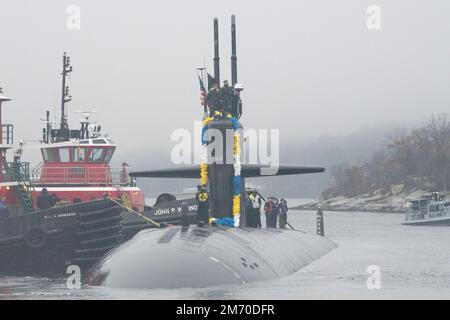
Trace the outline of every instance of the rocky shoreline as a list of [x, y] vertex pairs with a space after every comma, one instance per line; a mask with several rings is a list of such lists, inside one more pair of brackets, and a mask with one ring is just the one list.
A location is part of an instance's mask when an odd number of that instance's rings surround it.
[[406, 190], [404, 185], [393, 185], [387, 193], [380, 189], [373, 192], [353, 197], [348, 197], [340, 196], [321, 201], [316, 200], [291, 208], [293, 210], [316, 210], [320, 208], [327, 211], [368, 212], [391, 213], [405, 213], [408, 200], [418, 199], [431, 196], [431, 192], [427, 191], [414, 189], [410, 190]]

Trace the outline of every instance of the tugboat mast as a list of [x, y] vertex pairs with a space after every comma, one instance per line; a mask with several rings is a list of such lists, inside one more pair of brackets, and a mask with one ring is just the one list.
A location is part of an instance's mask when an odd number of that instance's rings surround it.
[[70, 133], [68, 124], [68, 120], [66, 114], [65, 104], [73, 99], [72, 98], [69, 92], [69, 86], [66, 86], [66, 77], [71, 73], [73, 69], [70, 63], [70, 58], [65, 51], [63, 57], [63, 70], [61, 74], [62, 76], [62, 84], [61, 107], [61, 115], [60, 128], [62, 137], [67, 140], [70, 138]]

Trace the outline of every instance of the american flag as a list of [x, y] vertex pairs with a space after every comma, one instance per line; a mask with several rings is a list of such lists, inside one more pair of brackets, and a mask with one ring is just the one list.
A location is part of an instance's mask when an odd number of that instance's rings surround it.
[[200, 101], [202, 106], [205, 106], [206, 102], [206, 94], [205, 92], [201, 92], [200, 97]]
[[198, 76], [200, 87], [200, 92], [201, 90], [200, 97], [200, 101], [202, 106], [205, 106], [206, 102], [206, 90], [204, 86], [203, 80]]

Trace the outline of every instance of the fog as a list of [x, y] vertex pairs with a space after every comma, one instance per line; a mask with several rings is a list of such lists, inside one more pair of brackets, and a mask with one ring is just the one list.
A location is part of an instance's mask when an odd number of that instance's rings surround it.
[[[356, 1], [203, 1], [120, 1], [12, 1], [0, 0], [0, 87], [15, 100], [3, 106], [3, 123], [14, 123], [16, 143], [21, 139], [30, 141], [23, 159], [38, 162], [39, 156], [31, 141], [40, 139], [44, 111], [48, 109], [59, 114], [61, 58], [64, 51], [70, 54], [74, 70], [69, 81], [73, 101], [68, 105], [72, 128], [77, 128], [79, 116], [71, 111], [93, 109], [102, 111], [94, 116], [119, 146], [114, 163], [126, 160], [136, 169], [152, 169], [170, 165], [171, 133], [178, 128], [193, 129], [193, 121], [201, 119], [202, 109], [199, 103], [199, 87], [195, 69], [205, 63], [211, 73], [213, 52], [212, 18], [219, 17], [222, 79], [230, 79], [230, 14], [236, 14], [237, 24], [238, 81], [244, 83], [246, 88], [243, 93], [244, 113], [241, 121], [246, 128], [280, 128], [281, 162], [293, 164], [329, 165], [340, 160], [340, 156], [324, 147], [329, 153], [306, 151], [308, 147], [357, 133], [363, 128], [384, 127], [388, 124], [408, 124], [422, 119], [431, 113], [446, 112], [450, 104], [450, 22], [448, 18], [450, 2], [446, 1]], [[367, 6], [377, 4], [381, 10], [381, 30], [369, 30], [366, 25], [368, 17]], [[81, 10], [81, 27], [78, 31], [67, 28], [67, 7], [77, 5]], [[351, 153], [353, 161], [368, 151], [363, 148]], [[307, 195], [318, 191], [319, 187], [313, 187]], [[303, 184], [311, 178], [301, 178]]]

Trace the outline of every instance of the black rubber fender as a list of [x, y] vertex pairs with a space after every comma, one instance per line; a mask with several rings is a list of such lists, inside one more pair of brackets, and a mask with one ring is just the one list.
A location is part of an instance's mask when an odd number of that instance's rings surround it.
[[25, 239], [26, 244], [29, 248], [34, 249], [39, 249], [46, 245], [47, 238], [47, 234], [44, 229], [38, 228], [31, 228], [27, 233]]

